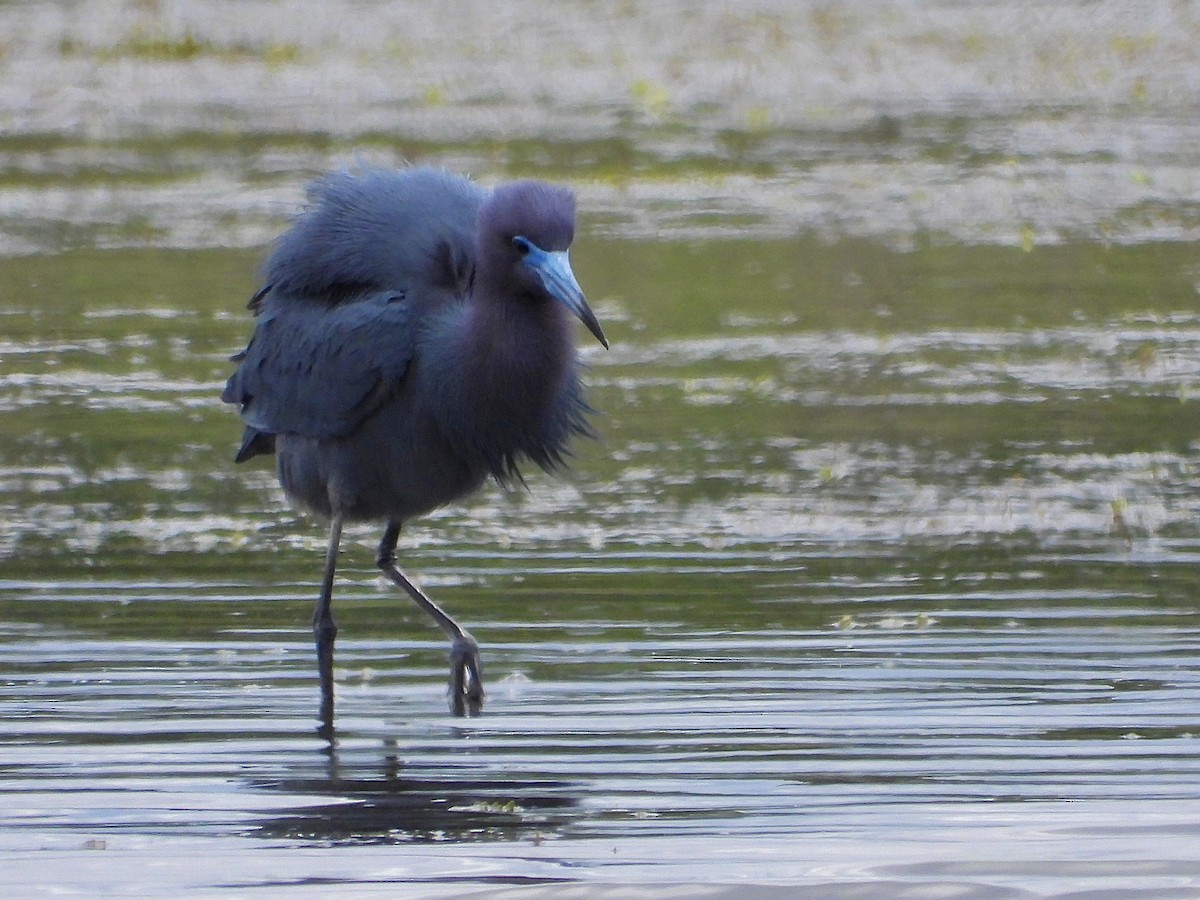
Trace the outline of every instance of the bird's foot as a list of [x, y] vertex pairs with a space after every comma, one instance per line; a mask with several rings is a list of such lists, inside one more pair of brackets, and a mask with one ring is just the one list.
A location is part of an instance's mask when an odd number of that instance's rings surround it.
[[449, 687], [451, 712], [457, 716], [476, 716], [481, 712], [484, 694], [482, 681], [480, 657], [478, 644], [468, 633], [464, 632], [453, 640], [450, 651], [450, 683]]

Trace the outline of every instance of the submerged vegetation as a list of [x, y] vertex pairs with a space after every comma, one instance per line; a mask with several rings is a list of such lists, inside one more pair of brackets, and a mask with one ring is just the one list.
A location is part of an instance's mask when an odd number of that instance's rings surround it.
[[58, 42], [58, 54], [65, 58], [91, 57], [103, 63], [127, 59], [154, 62], [189, 62], [203, 57], [226, 63], [256, 61], [275, 66], [301, 62], [304, 54], [298, 45], [290, 43], [254, 43], [246, 42], [220, 43], [198, 36], [190, 29], [176, 35], [157, 29], [138, 26], [117, 43], [109, 46], [95, 47], [69, 35], [64, 35]]

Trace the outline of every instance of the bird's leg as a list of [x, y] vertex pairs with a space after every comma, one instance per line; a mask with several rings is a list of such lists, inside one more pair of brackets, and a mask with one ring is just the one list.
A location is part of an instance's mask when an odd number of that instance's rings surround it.
[[389, 522], [378, 548], [377, 565], [390, 580], [405, 591], [424, 611], [428, 613], [451, 641], [450, 658], [450, 701], [452, 712], [458, 716], [478, 714], [483, 706], [483, 691], [479, 647], [474, 638], [412, 582], [396, 565], [396, 549], [401, 528], [399, 522]]
[[334, 517], [330, 527], [329, 540], [321, 590], [314, 613], [313, 627], [316, 644], [321, 695], [320, 714], [320, 733], [332, 741], [334, 733], [334, 687], [333, 668], [334, 646], [337, 630], [332, 614], [332, 591], [343, 521], [338, 517]]

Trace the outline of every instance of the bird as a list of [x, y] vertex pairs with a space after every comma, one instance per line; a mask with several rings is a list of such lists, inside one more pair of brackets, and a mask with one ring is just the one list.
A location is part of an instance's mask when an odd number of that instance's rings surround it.
[[254, 316], [254, 331], [222, 393], [222, 401], [236, 405], [244, 427], [235, 462], [273, 453], [280, 486], [294, 507], [330, 523], [325, 563], [313, 620], [321, 689], [320, 728], [333, 733], [333, 655], [337, 629], [332, 612], [333, 584], [344, 525], [363, 521], [384, 526], [374, 561], [383, 574], [430, 616], [450, 641], [449, 707], [456, 716], [480, 714], [484, 695], [479, 643], [398, 567], [396, 549], [405, 524], [479, 490], [489, 479], [507, 488], [524, 485], [522, 467], [529, 462], [553, 474], [564, 467], [574, 437], [594, 436], [572, 321], [578, 319], [606, 350], [610, 345], [573, 272], [568, 254], [574, 238], [576, 201], [571, 189], [537, 180], [513, 181], [489, 189], [462, 175], [426, 165], [397, 169], [370, 167], [330, 172], [308, 186], [307, 203], [275, 244], [264, 265], [261, 287], [247, 304]]

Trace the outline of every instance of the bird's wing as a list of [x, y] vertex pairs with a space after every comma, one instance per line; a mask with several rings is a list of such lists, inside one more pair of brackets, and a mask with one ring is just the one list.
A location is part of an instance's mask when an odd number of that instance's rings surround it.
[[[412, 358], [415, 343], [413, 307], [399, 291], [384, 291], [332, 307], [310, 299], [288, 298], [264, 304], [253, 336], [221, 397], [226, 402], [238, 404], [250, 438], [257, 434], [296, 434], [323, 439], [347, 436], [401, 385]], [[240, 458], [259, 452], [243, 448]]]

